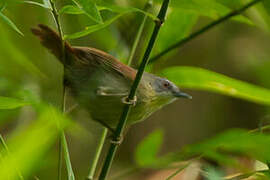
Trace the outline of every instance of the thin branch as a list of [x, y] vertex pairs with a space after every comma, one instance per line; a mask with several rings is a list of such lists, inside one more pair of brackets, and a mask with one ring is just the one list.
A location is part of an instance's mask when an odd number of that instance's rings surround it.
[[101, 137], [101, 138], [97, 147], [95, 155], [92, 163], [91, 166], [89, 173], [87, 177], [87, 180], [93, 180], [94, 178], [94, 176], [98, 162], [100, 156], [104, 145], [105, 141], [108, 131], [108, 129], [104, 127], [103, 126], [103, 131]]
[[152, 63], [156, 61], [174, 49], [182, 47], [184, 45], [195, 38], [208, 31], [214, 27], [230, 19], [231, 18], [240, 14], [249, 8], [262, 1], [263, 0], [254, 0], [249, 3], [238, 9], [233, 11], [221, 18], [216, 20], [195, 32], [191, 34], [187, 37], [174, 44], [170, 46], [166, 49], [153, 57], [150, 59], [149, 63]]
[[[59, 147], [59, 151], [58, 170], [58, 180], [61, 180], [62, 172], [61, 173], [62, 167], [62, 155], [64, 152], [65, 163], [66, 161], [66, 166], [68, 174], [68, 179], [71, 180], [75, 180], [74, 172], [73, 172], [71, 163], [70, 158], [68, 147], [65, 136], [64, 131], [61, 131], [60, 138]], [[62, 45], [62, 49], [61, 58], [64, 66], [63, 83], [63, 90], [62, 107], [62, 111], [64, 115], [65, 113], [66, 89], [64, 80], [65, 78], [65, 58], [66, 60], [65, 53], [65, 44], [63, 31], [60, 23], [59, 16], [55, 3], [53, 0], [50, 0], [51, 8], [52, 6], [52, 11], [51, 11], [57, 27], [61, 39]]]
[[164, 21], [167, 11], [170, 0], [164, 0], [158, 16], [159, 21], [157, 21], [153, 32], [147, 48], [144, 55], [143, 59], [141, 63], [130, 91], [130, 93], [126, 100], [127, 102], [124, 107], [123, 112], [120, 119], [116, 129], [116, 131], [111, 142], [111, 144], [104, 163], [101, 173], [99, 177], [99, 180], [105, 180], [111, 167], [116, 151], [119, 145], [118, 143], [113, 142], [117, 142], [121, 139], [123, 131], [125, 127], [131, 107], [132, 101], [134, 102], [135, 97], [137, 89], [144, 72], [145, 68], [148, 63], [151, 52], [153, 48], [162, 24]]
[[[146, 14], [144, 14], [142, 22], [140, 25], [139, 29], [136, 35], [135, 40], [133, 44], [129, 58], [127, 64], [128, 66], [132, 66], [133, 64], [133, 62], [136, 50], [138, 47], [139, 42], [141, 38], [146, 21], [148, 17]], [[151, 1], [153, 0], [149, 0], [146, 4], [144, 8], [144, 11], [146, 11], [151, 7], [153, 2]]]

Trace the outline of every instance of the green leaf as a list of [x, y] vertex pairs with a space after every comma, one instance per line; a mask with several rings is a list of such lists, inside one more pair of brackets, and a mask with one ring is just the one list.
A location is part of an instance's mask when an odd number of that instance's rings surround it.
[[198, 18], [198, 15], [193, 13], [186, 12], [178, 9], [173, 9], [168, 15], [166, 20], [160, 31], [157, 42], [160, 42], [155, 45], [155, 52], [158, 53], [162, 52], [163, 50], [168, 48], [171, 45], [179, 41], [185, 37], [191, 32], [192, 28], [196, 23]]
[[64, 6], [64, 7], [60, 9], [59, 14], [84, 14], [84, 11], [79, 8], [79, 7], [71, 5], [68, 5]]
[[161, 74], [177, 84], [179, 86], [183, 88], [187, 88], [207, 91], [214, 92], [230, 96], [239, 98], [253, 102], [266, 105], [270, 105], [270, 90], [263, 88], [238, 80], [213, 72], [201, 68], [191, 67], [173, 67], [164, 70]]
[[125, 14], [120, 14], [106, 21], [102, 24], [93, 25], [93, 26], [86, 27], [85, 30], [78, 32], [68, 35], [66, 35], [65, 34], [64, 39], [74, 39], [82, 37], [90, 34], [94, 32], [104, 28], [108, 26], [112, 23], [119, 18]]
[[110, 19], [106, 21], [102, 24], [99, 24], [86, 27], [85, 29], [79, 32], [74, 33], [69, 35], [65, 35], [64, 38], [67, 39], [74, 39], [82, 37], [90, 34], [94, 32], [102, 29], [108, 26], [118, 19], [119, 18], [123, 16], [128, 13], [136, 12], [140, 12], [142, 11], [135, 8], [130, 8], [126, 10]]
[[270, 158], [270, 149], [268, 148], [270, 145], [270, 136], [265, 134], [259, 133], [249, 133], [249, 131], [241, 129], [233, 129], [220, 134], [214, 137], [197, 144], [191, 145], [184, 147], [182, 151], [178, 154], [178, 158], [198, 156], [198, 155], [209, 158], [222, 164], [228, 164], [228, 162], [221, 160], [216, 157], [225, 157], [222, 159], [231, 159], [233, 154], [235, 155], [246, 156], [254, 158], [263, 162], [269, 162]]
[[[227, 14], [232, 11], [231, 9], [220, 3], [215, 1], [215, 0], [172, 0], [170, 4], [172, 6], [171, 7], [180, 9], [184, 11], [189, 12], [195, 13], [199, 15], [206, 16], [215, 19], [217, 19]], [[249, 19], [243, 16], [240, 15], [233, 18], [233, 19], [241, 22], [249, 24], [253, 24]], [[159, 2], [161, 1], [159, 0], [155, 0]]]
[[29, 177], [35, 173], [33, 171], [37, 169], [44, 160], [46, 154], [54, 144], [61, 131], [69, 124], [69, 120], [67, 119], [59, 112], [55, 108], [48, 106], [40, 108], [40, 114], [38, 118], [27, 128], [23, 130], [17, 131], [15, 135], [11, 136], [12, 138], [7, 140], [7, 145], [9, 149], [10, 153], [5, 153], [2, 149], [1, 153], [2, 157], [0, 161], [0, 179], [18, 180], [18, 172], [20, 172], [25, 179], [32, 179]]
[[46, 9], [51, 9], [51, 7], [46, 4], [44, 4], [32, 1], [23, 1], [23, 3], [35, 5], [39, 6]]
[[94, 0], [72, 0], [78, 7], [86, 13], [86, 15], [96, 22], [98, 23], [102, 23], [103, 21], [101, 16], [99, 12], [95, 3], [95, 2], [92, 1]]
[[158, 20], [158, 18], [154, 15], [148, 12], [137, 8], [131, 7], [127, 7], [117, 6], [113, 4], [103, 2], [99, 4], [98, 3], [98, 8], [100, 11], [105, 10], [106, 10], [117, 13], [124, 14], [122, 13], [134, 12], [138, 12], [146, 15], [153, 20]]
[[4, 97], [0, 96], [0, 109], [13, 109], [21, 107], [28, 105], [30, 105], [30, 103], [23, 100], [12, 98], [8, 97]]
[[14, 30], [19, 33], [19, 34], [23, 36], [23, 34], [12, 21], [1, 12], [0, 13], [0, 18], [8, 25]]
[[157, 155], [160, 150], [163, 140], [163, 136], [164, 136], [163, 132], [161, 129], [157, 129], [146, 137], [137, 147], [135, 153], [135, 160], [138, 166], [143, 167], [152, 166], [156, 161]]

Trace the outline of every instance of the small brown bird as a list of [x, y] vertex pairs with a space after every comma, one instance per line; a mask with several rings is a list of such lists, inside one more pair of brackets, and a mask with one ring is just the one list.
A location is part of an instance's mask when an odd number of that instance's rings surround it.
[[[138, 71], [122, 63], [110, 55], [100, 50], [87, 47], [73, 47], [65, 41], [65, 61], [64, 63], [61, 57], [62, 51], [62, 41], [58, 34], [48, 26], [40, 24], [37, 28], [32, 29], [33, 34], [34, 34], [40, 38], [42, 45], [49, 49], [65, 66], [65, 78], [67, 82], [67, 86], [70, 88], [73, 95], [80, 105], [84, 106], [90, 113], [93, 119], [99, 122], [108, 128], [111, 129], [115, 128], [123, 110], [124, 100], [128, 95], [132, 84]], [[168, 80], [145, 72], [140, 83], [136, 94], [137, 98], [137, 102], [131, 111], [128, 120], [128, 124], [132, 124], [143, 120], [162, 107], [174, 101], [180, 97], [190, 98], [192, 97], [180, 91], [178, 87]]]

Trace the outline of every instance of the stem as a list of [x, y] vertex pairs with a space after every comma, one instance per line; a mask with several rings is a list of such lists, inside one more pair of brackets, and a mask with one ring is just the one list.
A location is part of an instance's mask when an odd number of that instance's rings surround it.
[[103, 130], [101, 138], [96, 150], [96, 151], [93, 162], [90, 169], [89, 173], [86, 179], [88, 180], [92, 180], [94, 179], [94, 175], [96, 170], [97, 164], [102, 151], [103, 146], [105, 142], [106, 137], [108, 132], [108, 129], [107, 128], [103, 128]]
[[197, 37], [206, 32], [214, 27], [235, 16], [240, 14], [245, 11], [245, 10], [262, 1], [263, 0], [254, 0], [249, 3], [238, 9], [233, 11], [221, 18], [216, 20], [195, 32], [191, 34], [185, 38], [168, 47], [168, 48], [156, 55], [150, 59], [149, 63], [152, 63], [156, 61], [160, 58], [164, 56], [164, 55], [177, 48], [179, 48], [183, 46], [185, 44]]
[[[136, 35], [135, 40], [133, 44], [129, 58], [127, 64], [128, 66], [132, 66], [132, 64], [136, 50], [137, 48], [143, 32], [143, 30], [145, 26], [146, 21], [148, 17], [149, 16], [145, 15], [143, 17], [142, 23], [141, 23], [138, 31]], [[152, 1], [148, 1], [145, 6], [144, 11], [147, 11], [152, 5]]]
[[[168, 7], [170, 0], [164, 0], [158, 16], [159, 21], [157, 21], [153, 32], [147, 48], [145, 52], [144, 56], [139, 68], [132, 86], [131, 89], [129, 96], [127, 98], [127, 102], [130, 102], [134, 101], [135, 96], [136, 92], [137, 89], [141, 79], [144, 72], [144, 70], [148, 62], [149, 58], [150, 55], [156, 40], [160, 29], [162, 24], [164, 21]], [[131, 106], [130, 103], [126, 104], [125, 105], [121, 117], [117, 126], [116, 131], [114, 135], [108, 152], [105, 161], [100, 175], [99, 180], [105, 180], [107, 176], [112, 164], [116, 151], [118, 147], [118, 144], [112, 142], [116, 142], [120, 140], [122, 136], [122, 133], [126, 124], [127, 120], [130, 110]]]
[[[60, 137], [59, 148], [59, 152], [58, 171], [58, 180], [61, 180], [62, 172], [61, 173], [62, 167], [62, 154], [64, 151], [64, 156], [66, 164], [66, 166], [68, 174], [68, 179], [71, 180], [75, 180], [75, 177], [73, 172], [68, 148], [65, 136], [64, 131], [61, 131]], [[51, 8], [52, 6], [52, 11], [51, 11], [57, 27], [62, 44], [62, 49], [61, 58], [64, 66], [63, 81], [63, 92], [62, 107], [62, 111], [64, 115], [65, 113], [65, 109], [66, 93], [66, 89], [64, 80], [65, 76], [65, 44], [63, 31], [60, 23], [59, 16], [56, 6], [53, 0], [50, 0]]]
[[61, 134], [61, 140], [64, 153], [64, 157], [66, 164], [66, 166], [68, 174], [68, 180], [75, 180], [75, 177], [73, 172], [71, 163], [69, 153], [67, 142], [66, 140], [64, 131], [62, 131]]
[[62, 178], [62, 160], [63, 162], [62, 157], [63, 151], [61, 138], [60, 137], [58, 145], [59, 149], [58, 154], [58, 180], [61, 180]]

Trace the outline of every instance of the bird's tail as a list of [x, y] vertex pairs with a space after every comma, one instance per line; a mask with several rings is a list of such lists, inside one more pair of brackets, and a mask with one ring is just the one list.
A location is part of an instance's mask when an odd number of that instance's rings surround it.
[[66, 55], [70, 54], [71, 51], [72, 53], [72, 48], [69, 43], [65, 42], [65, 49], [63, 52], [62, 45], [62, 41], [59, 35], [53, 30], [49, 27], [45, 25], [41, 24], [39, 24], [38, 27], [34, 28], [31, 29], [32, 33], [37, 36], [40, 40], [42, 45], [47, 48], [63, 63], [63, 53], [64, 51]]

